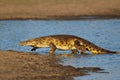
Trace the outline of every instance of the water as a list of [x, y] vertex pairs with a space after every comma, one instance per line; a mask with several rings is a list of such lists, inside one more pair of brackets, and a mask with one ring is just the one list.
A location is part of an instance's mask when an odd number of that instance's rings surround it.
[[[109, 20], [83, 20], [85, 21], [79, 20], [72, 20], [68, 21], [64, 20], [61, 21], [57, 20], [10, 20], [0, 21], [0, 49], [3, 50], [11, 50], [24, 51], [29, 52], [31, 48], [29, 47], [23, 47], [18, 45], [18, 42], [21, 41], [26, 40], [30, 38], [34, 38], [42, 36], [57, 34], [70, 34], [74, 35], [79, 36], [88, 40], [94, 43], [99, 46], [103, 47], [103, 48], [116, 51], [120, 51], [120, 20], [118, 19], [111, 20], [113, 19]], [[119, 73], [120, 75], [120, 54], [108, 54], [104, 55], [98, 55], [94, 56], [92, 55], [76, 57], [63, 57], [62, 60], [64, 61], [63, 65], [71, 65], [75, 67], [99, 67], [110, 73], [90, 73], [93, 75], [89, 75], [81, 77], [74, 77], [75, 80], [115, 80], [119, 80], [120, 78]], [[39, 49], [35, 51], [38, 52], [42, 54], [48, 54], [49, 50], [49, 48], [42, 48], [44, 49]], [[63, 53], [70, 53], [70, 51], [61, 51], [57, 50], [56, 53], [56, 54]]]

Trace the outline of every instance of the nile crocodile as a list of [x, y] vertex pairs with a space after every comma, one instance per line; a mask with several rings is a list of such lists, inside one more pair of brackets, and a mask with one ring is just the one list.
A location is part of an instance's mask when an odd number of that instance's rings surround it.
[[53, 35], [45, 36], [37, 38], [30, 39], [25, 41], [20, 42], [18, 43], [22, 46], [29, 46], [34, 47], [30, 50], [33, 51], [39, 48], [49, 47], [51, 48], [49, 52], [49, 54], [54, 54], [54, 53], [56, 49], [65, 50], [71, 50], [73, 54], [74, 53], [77, 53], [80, 49], [81, 53], [86, 53], [84, 52], [89, 51], [95, 54], [99, 54], [110, 53], [118, 53], [120, 52], [112, 51], [108, 50], [100, 47], [96, 45], [91, 42], [86, 40], [86, 39], [78, 37], [73, 35], [68, 35], [63, 34], [59, 35]]

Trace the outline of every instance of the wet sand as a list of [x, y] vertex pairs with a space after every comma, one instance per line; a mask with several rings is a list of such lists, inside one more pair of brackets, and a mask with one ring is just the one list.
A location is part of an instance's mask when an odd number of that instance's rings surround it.
[[4, 51], [0, 50], [0, 79], [3, 80], [34, 80], [32, 79], [37, 80], [74, 80], [73, 77], [78, 76], [84, 76], [89, 74], [89, 72], [97, 72], [102, 71], [104, 70], [96, 67], [87, 67], [79, 68], [75, 68], [71, 66], [64, 66], [57, 63], [60, 61], [60, 60], [58, 56], [51, 56], [47, 55], [39, 54], [25, 52], [11, 51], [13, 50]]
[[81, 19], [86, 18], [84, 17], [90, 18], [90, 16], [99, 18], [120, 18], [120, 0], [10, 0], [12, 1], [6, 0], [0, 0], [0, 17], [1, 21], [3, 19]]

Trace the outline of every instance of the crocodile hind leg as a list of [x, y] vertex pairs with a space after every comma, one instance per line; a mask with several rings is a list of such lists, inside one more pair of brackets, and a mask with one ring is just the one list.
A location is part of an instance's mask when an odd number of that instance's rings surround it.
[[71, 50], [73, 54], [79, 53], [80, 52], [76, 49], [73, 49]]
[[52, 55], [53, 55], [56, 49], [56, 46], [52, 43], [49, 44], [49, 45], [51, 49], [50, 48], [49, 54]]
[[76, 49], [81, 50], [81, 53], [85, 53], [86, 49], [83, 45], [80, 45], [80, 43], [77, 39], [74, 44], [74, 47], [75, 45]]

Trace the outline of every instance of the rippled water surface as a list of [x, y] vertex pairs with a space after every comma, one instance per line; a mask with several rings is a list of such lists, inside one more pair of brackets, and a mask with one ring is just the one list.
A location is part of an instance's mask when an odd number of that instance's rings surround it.
[[[113, 20], [83, 20], [85, 21], [79, 20], [72, 20], [68, 21], [64, 20], [63, 21], [55, 20], [13, 20], [0, 21], [0, 49], [3, 50], [10, 50], [25, 51], [29, 52], [31, 48], [29, 47], [23, 47], [18, 45], [18, 42], [21, 41], [31, 38], [34, 38], [42, 36], [57, 34], [70, 34], [82, 37], [94, 43], [99, 46], [103, 47], [103, 48], [112, 50], [116, 51], [120, 51], [120, 21], [119, 19]], [[90, 73], [93, 75], [89, 75], [80, 77], [76, 77], [73, 79], [78, 80], [120, 80], [120, 54], [106, 54], [104, 55], [94, 55], [80, 56], [74, 57], [76, 56], [70, 57], [63, 57], [62, 60], [64, 61], [63, 65], [71, 65], [75, 67], [99, 67], [110, 73]], [[49, 50], [49, 48], [42, 48], [44, 49], [39, 49], [35, 51], [42, 54], [48, 54]], [[56, 53], [57, 54], [62, 53], [70, 53], [70, 51], [61, 51], [57, 50]]]

